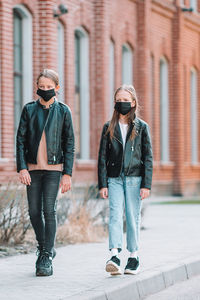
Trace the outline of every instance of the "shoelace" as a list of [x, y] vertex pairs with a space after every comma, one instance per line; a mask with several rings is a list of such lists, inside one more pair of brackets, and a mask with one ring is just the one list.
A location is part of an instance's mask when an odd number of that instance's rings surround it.
[[50, 264], [50, 261], [52, 261], [52, 257], [50, 256], [48, 252], [43, 252], [41, 255], [41, 256], [40, 260], [41, 264], [45, 265], [45, 266]]

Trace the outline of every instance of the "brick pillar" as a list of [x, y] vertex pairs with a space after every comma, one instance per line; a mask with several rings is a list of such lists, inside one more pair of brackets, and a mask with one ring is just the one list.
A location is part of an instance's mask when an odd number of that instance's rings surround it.
[[58, 57], [57, 48], [58, 41], [57, 43], [57, 18], [53, 18], [53, 9], [58, 6], [57, 5], [57, 1], [55, 0], [40, 0], [38, 4], [38, 12], [39, 32], [40, 66], [40, 70], [47, 68], [53, 69], [57, 71], [57, 65], [58, 67], [57, 61]]
[[183, 13], [180, 7], [177, 7], [176, 13], [174, 14], [172, 36], [172, 48], [171, 81], [172, 97], [170, 100], [170, 122], [171, 126], [170, 131], [170, 136], [174, 135], [173, 136], [173, 141], [171, 138], [170, 145], [170, 150], [171, 160], [175, 163], [174, 170], [173, 191], [174, 195], [182, 195], [184, 191], [184, 160], [185, 162], [184, 153], [185, 134], [184, 129], [184, 89], [183, 66], [182, 41], [184, 37], [183, 35], [184, 29], [184, 24]]
[[109, 45], [109, 4], [110, 0], [94, 0], [94, 10], [95, 28], [94, 32], [95, 34], [94, 38], [95, 48], [94, 50], [95, 54], [95, 80], [94, 78], [95, 86], [94, 91], [95, 99], [95, 111], [94, 113], [96, 117], [95, 123], [96, 129], [96, 153], [98, 152], [99, 142], [100, 137], [102, 129], [102, 125], [108, 120], [109, 114], [109, 103], [110, 99], [109, 90]]
[[139, 98], [139, 102], [142, 108], [141, 115], [144, 120], [148, 122], [150, 121], [151, 110], [150, 103], [150, 60], [149, 41], [148, 43], [149, 35], [149, 27], [150, 17], [151, 5], [150, 0], [138, 0], [137, 7], [137, 53], [136, 57], [137, 71], [136, 90]]
[[14, 97], [13, 90], [14, 92], [13, 79], [13, 9], [11, 1], [2, 1], [0, 8], [1, 22], [1, 26], [0, 30], [1, 40], [0, 44], [1, 50], [0, 68], [1, 74], [0, 82], [1, 88], [1, 119], [0, 117], [1, 125], [1, 143], [2, 147], [1, 156], [13, 160], [14, 154]]

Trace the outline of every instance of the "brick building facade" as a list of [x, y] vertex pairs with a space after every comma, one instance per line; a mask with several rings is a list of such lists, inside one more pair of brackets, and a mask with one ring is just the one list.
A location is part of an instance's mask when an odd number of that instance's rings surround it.
[[[36, 79], [42, 68], [52, 68], [59, 72], [61, 85], [60, 100], [68, 104], [72, 111], [76, 136], [76, 158], [73, 179], [74, 184], [96, 183], [97, 176], [96, 165], [100, 136], [103, 123], [109, 119], [113, 106], [113, 91], [123, 83], [133, 83], [137, 91], [141, 108], [140, 115], [150, 125], [153, 143], [154, 163], [153, 191], [171, 194], [200, 194], [200, 131], [199, 127], [200, 105], [199, 99], [200, 91], [200, 0], [59, 0], [8, 0], [0, 2], [0, 156], [0, 182], [16, 177], [15, 160], [15, 135], [22, 107], [25, 103], [36, 99]], [[59, 10], [60, 3], [68, 8], [68, 13], [58, 16], [63, 7]], [[186, 11], [192, 7], [193, 11]]]

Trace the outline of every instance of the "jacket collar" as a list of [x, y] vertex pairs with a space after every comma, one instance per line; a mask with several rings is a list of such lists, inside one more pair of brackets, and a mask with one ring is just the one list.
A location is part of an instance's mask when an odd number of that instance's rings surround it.
[[136, 135], [138, 135], [140, 128], [140, 122], [138, 118], [136, 116], [135, 119], [133, 121], [133, 125], [135, 129]]
[[[128, 140], [130, 136], [133, 129], [134, 127], [135, 129], [136, 135], [138, 135], [140, 128], [140, 123], [138, 118], [136, 116], [135, 118], [130, 126], [129, 126], [127, 134], [126, 141]], [[118, 121], [114, 131], [114, 138], [118, 140], [119, 141], [123, 144], [123, 142], [120, 128], [119, 123]]]
[[[39, 106], [45, 109], [46, 107], [46, 106], [41, 104], [39, 99], [36, 101]], [[55, 97], [54, 102], [48, 107], [50, 108], [56, 105], [57, 101]]]

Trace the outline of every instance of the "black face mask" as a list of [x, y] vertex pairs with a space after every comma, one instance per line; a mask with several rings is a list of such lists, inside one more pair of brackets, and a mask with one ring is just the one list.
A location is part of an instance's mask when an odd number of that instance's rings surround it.
[[121, 114], [125, 115], [130, 112], [131, 108], [132, 110], [131, 103], [132, 102], [116, 102], [115, 107], [114, 106], [115, 110], [116, 110]]
[[37, 93], [40, 97], [41, 96], [42, 99], [47, 102], [53, 97], [56, 96], [55, 90], [53, 89], [47, 90], [43, 90], [38, 88]]

